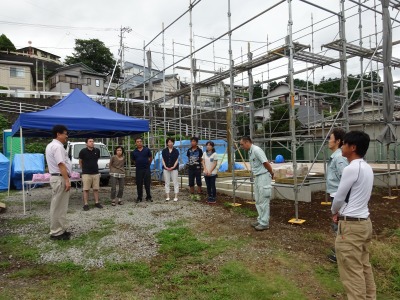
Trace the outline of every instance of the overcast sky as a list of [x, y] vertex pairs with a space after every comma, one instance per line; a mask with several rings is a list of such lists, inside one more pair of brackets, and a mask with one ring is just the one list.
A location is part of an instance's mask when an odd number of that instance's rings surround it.
[[[65, 58], [72, 53], [76, 39], [89, 39], [96, 38], [104, 42], [116, 57], [118, 56], [120, 27], [130, 27], [132, 31], [124, 34], [125, 60], [139, 64], [143, 63], [143, 42], [149, 43], [161, 30], [163, 21], [166, 27], [189, 8], [189, 0], [133, 0], [129, 1], [115, 0], [71, 0], [67, 2], [50, 0], [16, 0], [2, 2], [0, 13], [0, 33], [4, 33], [18, 48], [27, 47], [30, 40], [33, 46]], [[248, 41], [255, 57], [265, 54], [269, 50], [282, 46], [288, 29], [288, 5], [285, 1], [232, 33], [232, 54], [236, 65], [247, 59]], [[315, 52], [334, 58], [338, 58], [338, 53], [332, 50], [321, 49], [322, 45], [338, 39], [339, 26], [335, 15], [297, 0], [293, 0], [293, 25], [294, 39], [302, 44], [313, 46]], [[198, 49], [211, 40], [228, 31], [228, 0], [202, 0], [194, 7], [192, 19], [194, 39], [194, 49]], [[147, 47], [153, 51], [154, 67], [160, 69], [171, 64], [189, 53], [189, 40], [190, 36], [189, 13], [165, 31], [164, 39], [165, 63], [162, 58], [162, 34]], [[199, 68], [208, 70], [221, 69], [228, 69], [229, 57], [227, 36], [195, 54]], [[231, 22], [233, 28], [280, 2], [279, 0], [231, 0]], [[381, 15], [377, 15], [375, 28], [375, 15], [372, 11], [362, 12], [362, 37], [363, 47], [369, 48], [381, 44], [381, 34], [375, 35], [375, 31], [380, 32], [382, 27]], [[348, 42], [359, 45], [359, 25], [358, 6], [346, 0], [346, 37]], [[255, 80], [273, 78], [287, 74], [287, 58], [281, 59], [253, 70]], [[318, 69], [314, 75], [316, 84], [323, 77], [332, 78], [341, 76], [337, 65]], [[308, 0], [335, 12], [340, 12], [340, 0]], [[357, 74], [361, 73], [359, 57], [348, 61], [348, 74]], [[188, 79], [190, 73], [170, 67], [165, 73], [179, 73], [183, 80]], [[400, 23], [394, 22], [393, 41], [400, 40]], [[240, 74], [235, 77], [235, 84], [247, 84], [247, 74]], [[312, 73], [304, 73], [295, 77], [312, 81]], [[295, 71], [305, 68], [306, 64], [302, 62], [294, 62]], [[400, 58], [400, 46], [393, 46], [393, 56]], [[398, 10], [390, 9], [391, 16], [399, 21]], [[190, 67], [189, 60], [184, 60], [176, 66]], [[374, 0], [362, 0], [363, 4], [373, 7]], [[400, 79], [400, 72], [396, 69], [393, 74], [395, 80]], [[198, 79], [204, 79], [210, 75], [203, 72]], [[372, 63], [373, 70], [383, 67]], [[364, 58], [364, 70], [369, 61]], [[310, 27], [313, 22], [314, 35]], [[377, 10], [381, 11], [381, 6], [377, 5]]]

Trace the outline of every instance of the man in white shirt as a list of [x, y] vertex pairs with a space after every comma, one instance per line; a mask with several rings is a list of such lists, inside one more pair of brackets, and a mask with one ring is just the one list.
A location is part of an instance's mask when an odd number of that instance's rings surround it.
[[369, 253], [368, 249], [372, 238], [372, 225], [369, 215], [368, 203], [372, 192], [374, 176], [372, 169], [363, 158], [368, 150], [370, 139], [367, 133], [359, 131], [350, 131], [344, 137], [344, 143], [342, 147], [342, 155], [348, 159], [349, 165], [344, 168], [339, 186], [333, 201], [331, 210], [333, 215], [333, 222], [339, 222], [338, 231], [335, 243], [336, 254], [340, 278], [344, 286], [348, 299], [376, 299], [376, 288], [371, 265], [369, 261]]
[[50, 206], [50, 239], [55, 240], [69, 240], [71, 233], [66, 230], [66, 216], [68, 208], [71, 184], [70, 181], [71, 163], [63, 144], [66, 144], [68, 138], [67, 129], [64, 125], [55, 125], [52, 130], [53, 140], [46, 146], [46, 159], [48, 166], [49, 172], [51, 175], [50, 183], [52, 190], [52, 198]]

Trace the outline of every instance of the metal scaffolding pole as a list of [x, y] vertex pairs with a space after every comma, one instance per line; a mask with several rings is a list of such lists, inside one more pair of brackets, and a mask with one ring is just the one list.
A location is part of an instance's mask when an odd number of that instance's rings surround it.
[[[249, 99], [249, 104], [250, 108], [249, 119], [250, 127], [249, 125], [250, 137], [252, 140], [254, 133], [254, 104], [252, 100], [253, 100], [253, 91], [254, 93], [253, 82], [252, 69], [249, 69], [248, 72], [248, 77], [249, 85], [248, 89]], [[252, 60], [253, 54], [250, 50], [250, 43], [248, 43], [248, 61], [250, 65]]]
[[234, 94], [234, 78], [233, 69], [234, 65], [232, 51], [232, 42], [231, 19], [231, 2], [232, 1], [228, 0], [228, 20], [229, 54], [230, 68], [229, 72], [230, 82], [230, 91], [229, 102], [230, 106], [227, 111], [227, 124], [228, 128], [227, 132], [228, 138], [228, 171], [231, 171], [232, 175], [233, 197], [233, 201], [232, 205], [236, 206], [240, 204], [236, 204], [236, 185], [234, 165], [235, 164], [234, 159], [234, 152], [235, 154], [234, 145], [234, 134], [235, 134], [234, 130], [235, 126], [234, 119], [234, 103], [235, 99]]
[[296, 224], [301, 224], [305, 222], [305, 220], [299, 219], [298, 204], [298, 198], [297, 165], [297, 161], [296, 152], [297, 148], [296, 127], [296, 122], [295, 108], [294, 104], [295, 104], [294, 80], [293, 76], [294, 70], [293, 64], [294, 58], [294, 48], [292, 32], [293, 23], [292, 14], [292, 0], [288, 0], [289, 19], [288, 22], [288, 41], [290, 53], [289, 56], [288, 72], [290, 93], [289, 97], [290, 105], [290, 118], [291, 140], [291, 148], [293, 164], [293, 186], [295, 205], [295, 218], [289, 220], [289, 223]]
[[163, 102], [164, 106], [163, 108], [164, 126], [164, 132], [165, 136], [167, 134], [166, 121], [166, 91], [165, 72], [165, 40], [164, 27], [164, 23], [162, 23], [162, 51], [163, 69]]
[[343, 99], [345, 105], [344, 106], [343, 111], [345, 120], [344, 121], [346, 131], [349, 131], [348, 112], [348, 89], [347, 68], [346, 45], [345, 22], [346, 22], [345, 15], [345, 11], [344, 4], [345, 0], [340, 0], [341, 4], [341, 12], [339, 18], [339, 34], [342, 46], [340, 57], [341, 80], [341, 94], [345, 96]]
[[[190, 98], [191, 110], [191, 114], [193, 117], [194, 111], [194, 99], [193, 78], [193, 71], [194, 73], [193, 66], [193, 38], [192, 17], [192, 4], [191, 0], [189, 0], [189, 16], [190, 20], [189, 24], [190, 32], [190, 37], [189, 41], [190, 49]], [[193, 137], [195, 135], [194, 128], [194, 121], [192, 117], [191, 119], [191, 133]]]

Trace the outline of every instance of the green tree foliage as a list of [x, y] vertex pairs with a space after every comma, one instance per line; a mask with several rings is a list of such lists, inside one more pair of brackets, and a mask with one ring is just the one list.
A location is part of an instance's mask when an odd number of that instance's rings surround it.
[[1, 34], [0, 37], [0, 50], [2, 50], [7, 51], [7, 50], [11, 51], [15, 51], [16, 49], [16, 48], [13, 43], [9, 40], [7, 36], [3, 34]]
[[86, 40], [80, 39], [76, 39], [75, 42], [74, 52], [71, 56], [67, 56], [65, 60], [65, 64], [69, 65], [77, 63], [83, 63], [90, 67], [94, 70], [100, 73], [107, 74], [111, 74], [114, 66], [115, 65], [115, 61], [111, 52], [105, 45], [103, 42], [97, 39], [92, 39]]
[[[327, 93], [332, 93], [332, 94], [340, 92], [340, 78], [330, 78], [326, 79], [323, 77], [318, 85], [316, 85], [316, 91]], [[368, 73], [363, 75], [363, 85], [366, 92], [371, 92], [371, 79], [373, 82], [374, 92], [382, 92], [382, 86], [377, 86], [376, 82], [381, 82], [381, 79], [378, 73], [372, 70], [372, 73]], [[360, 98], [360, 91], [354, 91], [354, 95], [352, 90], [361, 88], [361, 83], [358, 83], [361, 77], [360, 75], [355, 76], [350, 74], [348, 77], [348, 91], [349, 89], [348, 97], [351, 97], [350, 102], [354, 101]], [[334, 110], [339, 110], [341, 106], [341, 101], [336, 97], [328, 97], [324, 99], [331, 103]]]
[[[275, 100], [275, 101], [271, 103], [271, 107], [270, 120], [266, 122], [265, 127], [266, 132], [272, 132], [272, 137], [285, 136], [290, 136], [290, 112], [288, 103], [284, 104], [279, 100]], [[300, 129], [301, 124], [297, 119], [295, 122], [296, 130]], [[295, 112], [297, 113], [297, 108]]]
[[11, 125], [9, 121], [4, 117], [0, 114], [0, 134], [1, 132], [0, 139], [0, 149], [1, 153], [3, 151], [2, 147], [3, 143], [3, 130], [5, 129], [9, 129]]
[[26, 139], [25, 146], [25, 152], [28, 153], [40, 153], [45, 154], [45, 150], [48, 143], [48, 141], [42, 141], [35, 139]]
[[250, 124], [249, 115], [247, 114], [243, 114], [243, 113], [236, 116], [236, 125], [238, 136], [250, 135], [250, 131], [249, 124]]
[[[255, 82], [253, 89], [253, 99], [257, 99], [263, 97], [263, 90], [261, 85], [259, 81]], [[263, 100], [259, 100], [254, 102], [254, 106], [255, 108], [259, 108], [263, 106]]]
[[4, 117], [1, 114], [0, 116], [0, 130], [3, 131], [5, 129], [9, 129], [11, 125], [10, 124], [8, 120]]

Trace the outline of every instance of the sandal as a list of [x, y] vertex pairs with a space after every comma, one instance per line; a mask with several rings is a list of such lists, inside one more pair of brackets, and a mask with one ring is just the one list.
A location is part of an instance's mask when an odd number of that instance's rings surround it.
[[123, 201], [121, 200], [119, 200], [118, 203], [118, 205], [123, 205]]
[[112, 200], [111, 203], [112, 206], [115, 206], [116, 204], [115, 200]]

